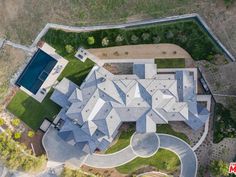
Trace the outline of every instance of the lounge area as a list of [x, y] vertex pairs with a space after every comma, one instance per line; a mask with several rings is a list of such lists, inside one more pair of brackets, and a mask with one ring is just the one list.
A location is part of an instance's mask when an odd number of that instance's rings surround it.
[[44, 43], [42, 47], [37, 51], [18, 79], [16, 83], [20, 88], [22, 90], [30, 96], [34, 98], [36, 100], [41, 103], [47, 94], [53, 86], [57, 84], [57, 79], [60, 75], [66, 66], [68, 62], [68, 61], [56, 53], [54, 48], [53, 48], [46, 43]]

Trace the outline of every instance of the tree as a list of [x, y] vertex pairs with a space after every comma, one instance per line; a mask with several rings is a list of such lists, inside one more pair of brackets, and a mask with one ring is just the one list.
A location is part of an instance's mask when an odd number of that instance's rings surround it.
[[43, 167], [44, 169], [46, 165], [46, 156], [43, 155], [38, 157], [33, 156], [31, 150], [27, 150], [26, 146], [20, 143], [13, 140], [9, 134], [11, 135], [11, 132], [8, 133], [0, 133], [0, 159], [9, 169], [16, 170], [23, 170], [29, 172], [36, 172], [43, 171]]
[[109, 45], [109, 39], [106, 37], [102, 39], [102, 46], [104, 46], [104, 47]]
[[161, 39], [159, 36], [155, 36], [151, 39], [153, 39], [153, 43], [158, 44], [156, 43], [160, 43]]
[[20, 119], [16, 118], [14, 118], [11, 122], [13, 126], [18, 127], [20, 124]]
[[150, 36], [150, 34], [148, 33], [143, 33], [142, 36], [142, 38], [144, 41], [149, 40]]
[[95, 40], [93, 36], [91, 36], [87, 38], [87, 41], [89, 45], [93, 45], [95, 42]]
[[235, 0], [224, 0], [225, 5], [227, 8], [235, 2]]
[[134, 33], [131, 37], [132, 44], [133, 43], [137, 43], [139, 39]]
[[229, 164], [221, 160], [217, 161], [218, 160], [215, 160], [211, 162], [210, 167], [210, 171], [212, 174], [213, 175], [216, 177], [227, 176], [228, 174], [228, 170]]
[[14, 139], [20, 139], [22, 134], [20, 132], [16, 132], [15, 134], [14, 132]]
[[117, 43], [119, 43], [123, 41], [124, 39], [124, 37], [123, 36], [119, 34], [116, 38], [115, 41]]
[[0, 126], [4, 125], [5, 123], [4, 119], [0, 118]]
[[60, 176], [63, 177], [68, 177], [73, 176], [73, 172], [74, 174], [73, 170], [70, 169], [65, 167], [62, 172]]
[[28, 137], [32, 138], [35, 134], [35, 132], [33, 131], [28, 131], [27, 136], [28, 134]]
[[43, 155], [38, 157], [37, 158], [33, 156], [26, 158], [23, 164], [22, 165], [23, 170], [27, 172], [37, 172], [42, 171], [45, 166], [46, 162], [46, 156]]
[[73, 46], [69, 45], [66, 45], [65, 48], [67, 53], [69, 53], [69, 54], [74, 52], [74, 50]]

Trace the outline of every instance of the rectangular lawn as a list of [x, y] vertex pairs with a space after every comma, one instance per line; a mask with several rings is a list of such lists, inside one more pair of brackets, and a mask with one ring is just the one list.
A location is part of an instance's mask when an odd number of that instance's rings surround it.
[[58, 51], [59, 54], [63, 56], [63, 57], [69, 61], [69, 62], [58, 79], [59, 81], [63, 79], [65, 77], [67, 78], [79, 86], [81, 85], [81, 84], [84, 80], [92, 68], [93, 68], [94, 64], [90, 59], [88, 59], [84, 62], [83, 62], [78, 59], [74, 57], [74, 53], [72, 54], [68, 54], [60, 53], [60, 51]]
[[49, 120], [53, 120], [60, 110], [60, 107], [49, 99], [52, 93], [52, 91], [46, 96], [42, 103], [37, 102], [37, 101], [28, 95], [24, 92], [20, 90], [16, 94], [11, 101], [7, 107], [8, 110], [23, 121], [30, 127], [34, 130], [36, 130], [39, 128], [43, 121], [46, 116]]
[[181, 58], [176, 58], [172, 59], [155, 59], [155, 64], [157, 64], [157, 68], [185, 68], [185, 59]]

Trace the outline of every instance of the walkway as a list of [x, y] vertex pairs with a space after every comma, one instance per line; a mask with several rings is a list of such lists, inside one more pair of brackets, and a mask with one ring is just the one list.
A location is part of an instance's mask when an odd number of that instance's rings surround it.
[[196, 154], [194, 152], [188, 144], [182, 140], [176, 137], [170, 135], [164, 134], [158, 134], [160, 139], [160, 148], [162, 148], [170, 150], [174, 152], [179, 156], [181, 163], [181, 172], [180, 177], [196, 177], [198, 165]]
[[130, 145], [125, 148], [115, 153], [109, 154], [97, 154], [89, 155], [85, 161], [84, 164], [95, 168], [112, 168], [123, 165], [123, 164], [127, 163], [137, 157], [137, 156], [133, 151]]
[[33, 53], [36, 49], [37, 48], [30, 48], [23, 45], [14, 43], [10, 41], [6, 40], [5, 42], [4, 40], [4, 45], [8, 45], [13, 47], [16, 48], [17, 48], [29, 53]]
[[[209, 130], [209, 120], [211, 118], [208, 118], [208, 120], [205, 122], [204, 131], [201, 137], [197, 143], [192, 147], [193, 151], [194, 151], [199, 148], [199, 147], [203, 142], [206, 138]], [[211, 109], [210, 111], [211, 105], [211, 95], [197, 95], [197, 101], [200, 102], [207, 102], [207, 109], [210, 113]]]

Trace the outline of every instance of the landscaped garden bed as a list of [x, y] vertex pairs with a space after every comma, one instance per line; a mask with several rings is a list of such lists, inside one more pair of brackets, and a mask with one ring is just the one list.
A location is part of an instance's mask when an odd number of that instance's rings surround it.
[[157, 133], [162, 133], [172, 135], [177, 137], [183, 140], [189, 144], [190, 144], [190, 140], [189, 140], [188, 136], [183, 133], [179, 132], [177, 132], [174, 130], [172, 128], [169, 124], [161, 124], [163, 125], [158, 125], [157, 128]]
[[126, 130], [122, 130], [120, 136], [119, 134], [119, 139], [116, 141], [114, 143], [109, 149], [107, 149], [105, 153], [108, 154], [116, 152], [121, 150], [127, 147], [130, 143], [130, 139], [133, 134], [135, 131], [135, 127], [133, 126], [131, 127], [130, 127]]
[[[125, 130], [121, 130], [121, 134], [118, 137], [118, 138], [112, 146], [107, 149], [105, 153], [108, 154], [116, 152], [123, 149], [123, 148], [127, 147], [130, 143], [130, 139], [133, 134], [135, 131], [135, 126], [128, 126], [130, 127]], [[162, 124], [164, 125], [157, 125], [157, 133], [160, 133], [172, 135], [177, 137], [183, 140], [189, 144], [190, 142], [189, 138], [183, 133], [174, 131], [171, 126], [167, 124]]]
[[147, 44], [169, 43], [176, 44], [180, 46], [186, 50], [195, 60], [212, 60], [216, 54], [222, 54], [222, 51], [220, 49], [204, 29], [200, 26], [198, 22], [193, 19], [183, 20], [176, 22], [168, 22], [159, 24], [145, 25], [131, 28], [113, 29], [108, 29], [93, 31], [76, 33], [74, 32], [67, 32], [60, 30], [50, 29], [43, 38], [43, 40], [50, 44], [59, 51], [65, 51], [65, 46], [70, 45], [77, 49], [78, 47], [91, 48], [100, 48], [107, 47], [128, 45]]

